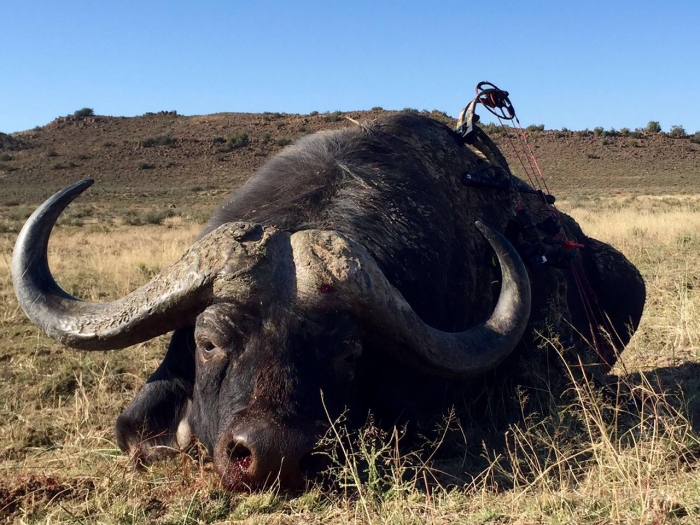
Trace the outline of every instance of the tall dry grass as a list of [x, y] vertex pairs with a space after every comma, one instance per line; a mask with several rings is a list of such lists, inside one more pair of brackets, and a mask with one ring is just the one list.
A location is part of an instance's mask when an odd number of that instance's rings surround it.
[[71, 229], [64, 233], [59, 230], [58, 235], [52, 236], [49, 248], [49, 258], [52, 272], [69, 287], [78, 288], [75, 293], [85, 299], [98, 300], [122, 296], [142, 285], [162, 269], [178, 260], [195, 239], [202, 226], [188, 224], [177, 227], [165, 228], [157, 226], [144, 226], [133, 228], [119, 228], [103, 233], [95, 229]]
[[627, 365], [630, 371], [656, 369], [660, 367], [674, 366], [700, 358], [700, 329], [697, 288], [700, 284], [700, 202], [697, 196], [676, 197], [661, 196], [612, 199], [596, 203], [592, 206], [563, 205], [562, 209], [579, 221], [586, 234], [608, 242], [622, 251], [643, 273], [647, 288], [647, 302], [642, 326], [624, 354], [622, 363]]
[[[697, 268], [700, 261], [699, 214], [693, 200], [667, 202], [656, 199], [563, 204], [588, 234], [616, 245], [644, 272], [650, 296], [642, 324], [615, 371], [622, 378], [618, 389], [605, 395], [570, 369], [570, 389], [564, 398], [550, 397], [551, 413], [528, 416], [508, 430], [505, 450], [483, 450], [486, 467], [462, 486], [441, 486], [443, 465], [430, 453], [442, 445], [441, 439], [426, 443], [424, 455], [405, 448], [399, 432], [384, 433], [370, 425], [353, 433], [335, 422], [328, 437], [339, 452], [330, 458], [330, 474], [336, 482], [334, 491], [317, 485], [301, 496], [288, 497], [273, 490], [252, 495], [228, 494], [220, 489], [210, 464], [199, 455], [184, 456], [135, 472], [116, 446], [111, 425], [158, 363], [166, 343], [162, 338], [119, 352], [93, 353], [69, 351], [38, 333], [17, 308], [8, 274], [13, 236], [0, 236], [0, 520], [17, 523], [414, 523], [700, 523], [700, 446], [691, 421], [700, 415], [700, 373]], [[59, 228], [50, 247], [50, 264], [60, 283], [69, 291], [89, 300], [107, 300], [132, 290], [182, 254], [200, 229], [197, 225], [177, 224], [166, 226], [116, 227], [107, 232], [93, 226]], [[459, 435], [459, 426], [453, 419], [448, 426]]]
[[608, 199], [586, 204], [565, 202], [559, 208], [578, 220], [587, 235], [606, 241], [622, 251], [629, 257], [642, 257], [644, 250], [673, 247], [679, 243], [688, 243], [696, 237], [700, 226], [700, 200], [694, 197], [645, 196], [643, 197]]

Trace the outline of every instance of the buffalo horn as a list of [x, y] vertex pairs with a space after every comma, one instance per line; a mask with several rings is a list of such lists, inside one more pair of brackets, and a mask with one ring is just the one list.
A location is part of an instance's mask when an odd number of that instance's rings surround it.
[[311, 230], [295, 233], [291, 240], [297, 275], [297, 288], [300, 299], [331, 306], [342, 303], [367, 325], [371, 326], [377, 335], [382, 334], [392, 343], [386, 345], [387, 350], [394, 353], [397, 359], [438, 375], [460, 377], [478, 374], [493, 368], [513, 351], [525, 330], [529, 319], [531, 299], [529, 278], [524, 264], [511, 244], [497, 231], [477, 221], [476, 225], [498, 255], [503, 277], [499, 300], [489, 319], [462, 332], [450, 333], [437, 330], [422, 321], [396, 288], [391, 285], [375, 261], [363, 246], [335, 232], [329, 231]]
[[[178, 262], [162, 271], [144, 286], [117, 300], [105, 303], [91, 303], [74, 298], [57, 284], [49, 269], [47, 255], [49, 236], [56, 221], [64, 209], [94, 182], [90, 179], [86, 179], [61, 190], [46, 201], [31, 215], [18, 236], [13, 255], [12, 268], [13, 284], [20, 305], [29, 318], [49, 336], [71, 347], [86, 350], [101, 350], [121, 348], [141, 342], [193, 322], [195, 317], [224, 291], [233, 295], [245, 288], [246, 270], [265, 257], [259, 246], [274, 234], [248, 223], [234, 223], [223, 225], [193, 245]], [[261, 241], [244, 246], [240, 242], [252, 233]]]

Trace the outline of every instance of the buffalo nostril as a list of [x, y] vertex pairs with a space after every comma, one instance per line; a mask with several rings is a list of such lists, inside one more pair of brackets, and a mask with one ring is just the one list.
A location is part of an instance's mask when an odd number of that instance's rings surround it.
[[315, 444], [315, 437], [304, 429], [274, 425], [266, 421], [253, 421], [239, 426], [226, 432], [215, 448], [215, 465], [225, 486], [231, 490], [242, 490], [276, 484], [283, 489], [295, 489], [303, 487], [306, 471], [311, 477], [322, 469], [318, 460], [311, 452]]
[[244, 445], [240, 442], [234, 441], [227, 445], [226, 453], [229, 458], [233, 461], [247, 457], [252, 456], [251, 451]]
[[226, 452], [226, 457], [228, 458], [230, 465], [237, 466], [243, 470], [247, 470], [250, 466], [253, 460], [253, 456], [249, 448], [242, 444], [241, 442], [233, 441], [227, 445]]
[[244, 445], [239, 441], [234, 440], [228, 443], [223, 451], [225, 453], [220, 457], [221, 462], [217, 468], [222, 474], [222, 481], [226, 487], [232, 490], [244, 490], [250, 488], [251, 482], [251, 469], [253, 461], [253, 456], [249, 448]]

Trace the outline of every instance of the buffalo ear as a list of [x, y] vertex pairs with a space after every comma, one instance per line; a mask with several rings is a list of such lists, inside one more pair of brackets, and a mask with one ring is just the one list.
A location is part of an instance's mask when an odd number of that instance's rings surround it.
[[[181, 440], [188, 435], [186, 419], [193, 388], [195, 373], [194, 353], [195, 348], [193, 327], [185, 327], [174, 331], [166, 354], [162, 362], [126, 409], [119, 416], [116, 423], [116, 433], [118, 444], [123, 451], [127, 451], [140, 461], [151, 461], [178, 451], [178, 427]], [[182, 447], [187, 445], [181, 442]]]

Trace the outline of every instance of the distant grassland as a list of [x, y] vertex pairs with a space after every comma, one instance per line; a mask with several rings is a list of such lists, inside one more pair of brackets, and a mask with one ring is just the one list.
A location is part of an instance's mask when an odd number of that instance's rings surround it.
[[[0, 244], [0, 521], [11, 523], [198, 523], [242, 521], [248, 523], [553, 523], [700, 523], [700, 397], [700, 195], [624, 197], [577, 196], [557, 203], [580, 222], [586, 233], [619, 247], [641, 270], [647, 283], [648, 301], [642, 324], [615, 370], [637, 403], [612, 404], [586, 383], [572, 381], [571, 400], [551, 399], [557, 410], [581, 423], [576, 432], [555, 421], [530, 418], [509, 430], [509, 447], [500, 458], [484, 450], [488, 466], [466, 486], [442, 488], [430, 482], [442, 465], [403, 454], [400, 442], [367, 429], [349, 438], [339, 426], [328, 438], [349, 451], [348, 459], [335, 465], [334, 475], [341, 489], [331, 491], [318, 487], [294, 498], [271, 491], [251, 495], [229, 494], [220, 489], [211, 465], [197, 454], [183, 455], [137, 472], [116, 447], [113, 430], [115, 419], [159, 363], [167, 341], [165, 336], [118, 352], [76, 352], [41, 335], [19, 309], [12, 290], [9, 266], [16, 232], [30, 209], [19, 203], [2, 209]], [[71, 207], [52, 237], [49, 252], [50, 266], [65, 290], [87, 300], [104, 301], [124, 295], [179, 258], [197, 235], [202, 221], [189, 216], [193, 210], [209, 211], [215, 199], [197, 190], [192, 208], [95, 202]], [[147, 220], [147, 214], [165, 210], [174, 212]], [[501, 459], [507, 459], [511, 469], [503, 472]]]

